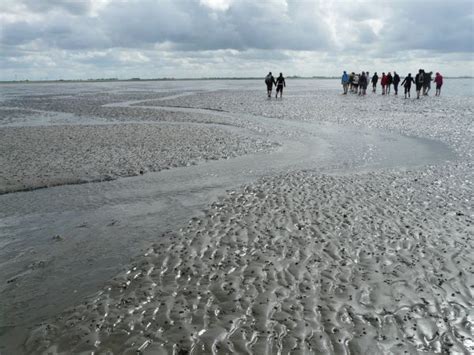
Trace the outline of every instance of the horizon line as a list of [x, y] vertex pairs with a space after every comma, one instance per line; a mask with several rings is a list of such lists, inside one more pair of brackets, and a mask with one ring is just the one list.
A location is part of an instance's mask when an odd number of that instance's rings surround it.
[[[0, 84], [19, 83], [43, 83], [88, 82], [112, 82], [116, 81], [120, 82], [135, 81], [188, 81], [221, 80], [260, 80], [265, 77], [212, 77], [184, 78], [167, 77], [155, 78], [146, 78], [134, 77], [132, 78], [100, 78], [78, 79], [57, 79], [35, 80], [26, 79], [22, 80], [0, 80]], [[285, 78], [294, 79], [340, 79], [340, 76], [306, 76], [290, 75]], [[445, 79], [473, 79], [474, 76], [454, 76], [452, 77], [446, 76]]]

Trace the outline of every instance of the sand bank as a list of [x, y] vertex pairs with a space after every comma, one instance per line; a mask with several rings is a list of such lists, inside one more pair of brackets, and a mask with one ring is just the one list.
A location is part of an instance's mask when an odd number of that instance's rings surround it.
[[175, 124], [115, 124], [111, 125], [72, 125], [29, 127], [8, 127], [0, 128], [1, 137], [0, 144], [0, 164], [2, 168], [0, 175], [0, 193], [66, 184], [108, 180], [126, 176], [133, 176], [175, 167], [193, 165], [207, 160], [226, 159], [252, 152], [271, 150], [276, 145], [264, 140], [238, 135], [218, 127]]

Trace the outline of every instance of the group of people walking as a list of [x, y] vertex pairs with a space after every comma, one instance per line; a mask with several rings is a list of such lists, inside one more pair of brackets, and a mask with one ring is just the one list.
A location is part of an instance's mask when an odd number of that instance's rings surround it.
[[279, 93], [280, 93], [280, 99], [282, 96], [283, 92], [283, 88], [286, 87], [286, 83], [282, 73], [277, 77], [277, 79], [274, 78], [271, 72], [269, 72], [269, 73], [265, 78], [265, 83], [267, 87], [267, 92], [268, 98], [271, 98], [272, 94], [272, 90], [274, 85], [276, 86], [276, 94], [275, 98], [277, 98]]
[[[416, 85], [417, 98], [419, 99], [421, 94], [427, 96], [431, 88], [431, 82], [434, 81], [436, 85], [436, 96], [440, 96], [441, 90], [443, 83], [443, 78], [441, 74], [437, 72], [435, 78], [432, 80], [432, 72], [426, 72], [421, 68], [413, 79], [410, 72], [401, 83], [401, 85], [404, 89], [405, 98], [410, 97], [410, 92], [412, 83]], [[379, 80], [379, 77], [376, 71], [370, 80], [369, 71], [358, 74], [353, 73], [349, 74], [344, 70], [341, 80], [341, 83], [343, 87], [343, 94], [347, 94], [349, 90], [359, 95], [366, 95], [366, 91], [369, 83], [369, 79], [372, 84], [372, 92], [376, 93], [377, 84]], [[401, 80], [399, 75], [394, 71], [393, 77], [390, 71], [386, 75], [384, 71], [380, 78], [380, 82], [382, 89], [382, 95], [389, 95], [393, 84], [394, 95], [398, 95], [398, 88]]]

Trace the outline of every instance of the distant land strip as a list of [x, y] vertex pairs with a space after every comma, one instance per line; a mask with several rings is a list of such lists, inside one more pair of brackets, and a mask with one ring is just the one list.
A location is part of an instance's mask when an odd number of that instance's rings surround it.
[[[261, 77], [213, 77], [191, 78], [175, 78], [171, 77], [155, 78], [143, 79], [145, 78], [131, 78], [127, 79], [109, 78], [80, 79], [67, 79], [45, 80], [27, 80], [29, 79], [21, 80], [0, 80], [0, 84], [30, 83], [64, 83], [87, 82], [110, 82], [149, 81], [199, 81], [222, 80], [262, 80], [263, 76]], [[318, 79], [340, 79], [340, 76], [313, 76], [309, 77], [297, 76], [286, 76], [286, 79], [301, 79], [305, 80]], [[461, 76], [457, 77], [445, 77], [445, 79], [473, 79], [474, 77], [470, 76]]]

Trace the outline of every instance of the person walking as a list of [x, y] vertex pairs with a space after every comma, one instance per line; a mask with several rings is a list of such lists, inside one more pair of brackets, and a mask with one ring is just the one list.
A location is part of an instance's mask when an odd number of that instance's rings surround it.
[[371, 80], [372, 83], [373, 93], [376, 93], [376, 87], [378, 82], [379, 76], [378, 78], [377, 72], [375, 72]]
[[349, 75], [344, 71], [341, 79], [341, 83], [343, 87], [343, 94], [346, 95], [348, 91], [349, 81]]
[[410, 72], [404, 79], [401, 85], [404, 89], [405, 99], [407, 98], [407, 94], [409, 98], [410, 96], [411, 84], [415, 82], [412, 77]]
[[359, 82], [359, 78], [360, 78], [359, 74], [355, 74], [353, 80], [353, 92], [357, 94], [358, 92]]
[[420, 99], [420, 94], [423, 86], [424, 78], [424, 71], [423, 69], [419, 69], [419, 71], [417, 75], [415, 77], [415, 82], [417, 95], [417, 99]]
[[430, 91], [432, 78], [432, 72], [428, 72], [430, 73], [424, 73], [423, 90], [423, 94], [424, 96], [428, 96], [428, 92]]
[[388, 72], [387, 77], [387, 87], [386, 94], [388, 95], [390, 93], [390, 89], [393, 82], [393, 78], [390, 72]]
[[383, 71], [381, 79], [382, 92], [382, 95], [385, 95], [386, 93], [387, 77]]
[[434, 83], [435, 81], [436, 87], [436, 92], [435, 96], [440, 96], [441, 90], [441, 88], [443, 84], [443, 77], [438, 71], [435, 76]]
[[268, 98], [271, 98], [273, 85], [277, 85], [276, 84], [275, 80], [271, 72], [269, 72], [267, 76], [265, 78], [265, 83], [267, 87], [267, 92]]
[[397, 95], [398, 95], [398, 86], [400, 82], [400, 77], [394, 70], [393, 82], [394, 90], [394, 94]]
[[366, 91], [367, 83], [367, 78], [365, 74], [365, 72], [362, 72], [359, 78], [359, 95], [365, 95]]
[[279, 97], [278, 96], [278, 93], [280, 93], [280, 98], [282, 98], [283, 88], [286, 87], [285, 79], [284, 78], [281, 72], [279, 76], [276, 80], [276, 94], [275, 98]]
[[365, 73], [366, 79], [364, 91], [364, 96], [366, 93], [366, 91], [368, 87], [370, 81], [370, 77], [369, 72], [367, 72]]

